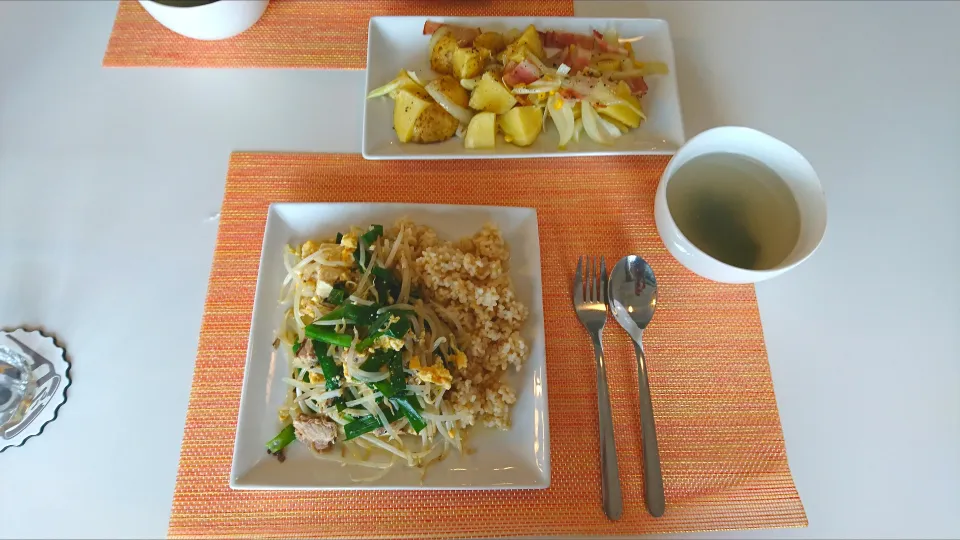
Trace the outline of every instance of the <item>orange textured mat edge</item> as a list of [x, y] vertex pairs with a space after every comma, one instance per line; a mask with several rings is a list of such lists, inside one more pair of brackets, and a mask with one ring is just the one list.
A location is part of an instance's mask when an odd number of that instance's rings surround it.
[[217, 41], [199, 41], [182, 36], [162, 26], [135, 0], [120, 0], [116, 18], [103, 60], [104, 67], [191, 67], [364, 69], [366, 64], [367, 33], [370, 16], [409, 15], [482, 16], [570, 16], [574, 15], [573, 0], [471, 0], [467, 1], [389, 0], [272, 0], [262, 18], [250, 29], [233, 38]]
[[[356, 155], [235, 153], [231, 158], [203, 321], [169, 529], [170, 537], [218, 537], [229, 536], [426, 538], [576, 534], [611, 535], [806, 526], [806, 515], [789, 471], [753, 286], [713, 284], [690, 273], [669, 256], [657, 235], [653, 219], [653, 194], [668, 157], [617, 157], [582, 159], [399, 162], [367, 161]], [[550, 416], [552, 483], [547, 490], [447, 492], [426, 491], [308, 492], [231, 491], [228, 484], [249, 327], [267, 207], [271, 202], [411, 202], [528, 206], [537, 208], [541, 242]], [[625, 511], [620, 522], [609, 522], [601, 511], [595, 376], [591, 344], [570, 306], [570, 280], [579, 254], [604, 255], [612, 261], [628, 253], [642, 254], [656, 270], [660, 291], [657, 314], [645, 337], [667, 500], [666, 516], [655, 520], [647, 514], [643, 501], [636, 363], [628, 336], [612, 327], [604, 336]]]

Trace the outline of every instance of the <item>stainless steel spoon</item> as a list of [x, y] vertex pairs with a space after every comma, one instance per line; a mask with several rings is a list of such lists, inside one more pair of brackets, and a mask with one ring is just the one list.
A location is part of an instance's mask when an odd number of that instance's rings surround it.
[[612, 270], [609, 283], [609, 300], [612, 313], [614, 317], [633, 339], [638, 363], [640, 416], [643, 456], [645, 497], [648, 510], [654, 517], [662, 516], [665, 509], [665, 500], [653, 411], [650, 394], [647, 369], [642, 342], [643, 331], [653, 318], [657, 301], [657, 283], [652, 269], [641, 257], [630, 255], [620, 260]]

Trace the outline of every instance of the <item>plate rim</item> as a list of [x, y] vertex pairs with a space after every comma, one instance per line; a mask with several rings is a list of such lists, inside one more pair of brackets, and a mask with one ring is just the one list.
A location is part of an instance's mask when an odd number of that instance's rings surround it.
[[[372, 207], [375, 213], [377, 207], [410, 208], [413, 212], [419, 207], [448, 208], [452, 207], [480, 211], [493, 209], [502, 210], [520, 210], [529, 212], [533, 220], [532, 225], [536, 249], [534, 254], [537, 266], [535, 299], [539, 297], [539, 305], [527, 307], [531, 310], [537, 308], [543, 314], [543, 296], [542, 263], [538, 213], [536, 208], [524, 206], [447, 204], [443, 203], [347, 202], [316, 202], [271, 202], [267, 208], [253, 300], [251, 309], [242, 387], [237, 412], [237, 423], [234, 433], [234, 445], [228, 480], [230, 489], [241, 491], [368, 491], [376, 490], [465, 491], [547, 489], [551, 486], [552, 469], [550, 441], [545, 322], [541, 316], [540, 323], [532, 330], [543, 345], [542, 366], [536, 366], [542, 373], [542, 410], [540, 415], [543, 421], [542, 434], [539, 441], [543, 448], [543, 460], [538, 480], [532, 483], [501, 485], [482, 484], [433, 486], [418, 484], [393, 484], [383, 485], [358, 483], [335, 485], [312, 485], [294, 486], [262, 483], [256, 484], [245, 483], [240, 480], [254, 469], [252, 468], [238, 475], [237, 460], [240, 450], [241, 431], [246, 429], [248, 423], [241, 422], [249, 391], [253, 384], [250, 366], [253, 354], [251, 346], [254, 340], [254, 320], [261, 294], [262, 268], [267, 256], [267, 239], [270, 226], [278, 220], [283, 221], [282, 211], [284, 207], [310, 206], [327, 207], [348, 205]], [[537, 411], [536, 401], [532, 410]]]

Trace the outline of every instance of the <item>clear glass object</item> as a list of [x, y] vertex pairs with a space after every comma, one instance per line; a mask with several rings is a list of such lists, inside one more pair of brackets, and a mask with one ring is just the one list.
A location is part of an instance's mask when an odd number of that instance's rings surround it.
[[18, 352], [6, 347], [0, 346], [0, 427], [11, 425], [20, 421], [31, 402], [36, 388], [32, 370], [32, 363], [29, 358]]

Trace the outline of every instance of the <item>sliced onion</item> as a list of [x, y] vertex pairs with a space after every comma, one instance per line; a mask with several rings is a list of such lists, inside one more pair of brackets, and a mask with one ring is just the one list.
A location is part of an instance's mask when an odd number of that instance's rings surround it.
[[[392, 93], [398, 88], [406, 82], [402, 74], [397, 77], [385, 85], [375, 89], [367, 94], [367, 99], [383, 96], [389, 93], [393, 98]], [[415, 72], [409, 70], [405, 70], [406, 76], [418, 85], [423, 86], [423, 82], [418, 77]]]
[[580, 138], [580, 133], [583, 129], [582, 119], [576, 119], [574, 126], [573, 140], [579, 144]]
[[519, 86], [512, 89], [511, 92], [516, 95], [533, 94], [558, 90], [561, 86], [561, 81], [557, 80], [551, 81], [545, 81], [541, 79], [526, 86]]
[[609, 132], [606, 127], [601, 125], [602, 120], [589, 102], [584, 102], [582, 106], [581, 115], [583, 122], [583, 126], [588, 136], [593, 140], [601, 144], [608, 145], [613, 145], [615, 138]]
[[556, 71], [544, 64], [537, 56], [530, 52], [526, 53], [526, 59], [536, 66], [540, 71], [540, 72], [545, 74], [549, 73], [553, 73]]
[[590, 96], [595, 92], [596, 88], [603, 85], [602, 81], [598, 78], [581, 75], [574, 75], [563, 80], [562, 87], [570, 89], [583, 96]]
[[471, 91], [475, 89], [479, 82], [481, 78], [479, 77], [469, 79], [461, 79], [460, 84], [465, 90]]
[[621, 128], [599, 115], [598, 113], [599, 124], [602, 129], [605, 129], [607, 133], [610, 137], [615, 139], [620, 137], [624, 132]]
[[414, 71], [410, 70], [406, 70], [406, 74], [415, 82], [421, 86], [424, 86], [425, 83], [422, 82]]
[[469, 110], [454, 103], [445, 95], [437, 89], [438, 84], [436, 80], [426, 85], [425, 89], [434, 100], [451, 115], [464, 124], [469, 124], [474, 114]]
[[589, 98], [593, 101], [605, 105], [624, 105], [633, 112], [645, 119], [644, 113], [632, 103], [615, 94], [609, 87], [602, 83], [594, 87], [593, 91], [589, 94]]
[[441, 38], [451, 33], [450, 28], [446, 26], [442, 26], [432, 34], [429, 44], [429, 49], [427, 50], [431, 53], [433, 52], [434, 48]]
[[615, 47], [619, 47], [619, 35], [616, 29], [611, 29], [603, 33], [603, 38], [606, 43], [610, 45]]
[[[553, 95], [546, 105], [550, 116], [557, 128], [560, 135], [559, 148], [564, 148], [573, 137], [575, 122], [572, 106], [557, 95]], [[559, 110], [556, 106], [559, 105]]]
[[397, 78], [385, 85], [377, 88], [368, 93], [366, 97], [369, 99], [382, 96], [392, 92], [400, 86], [402, 82], [400, 78]]

